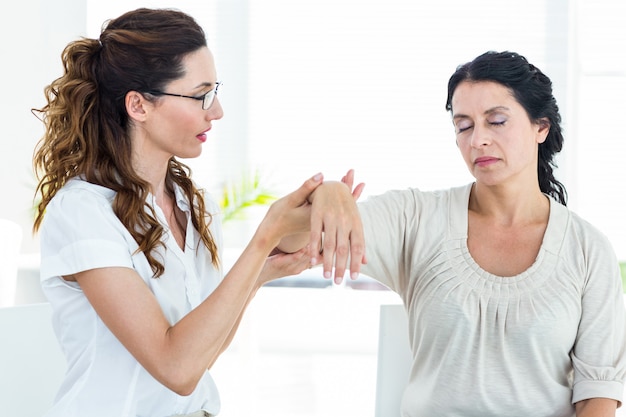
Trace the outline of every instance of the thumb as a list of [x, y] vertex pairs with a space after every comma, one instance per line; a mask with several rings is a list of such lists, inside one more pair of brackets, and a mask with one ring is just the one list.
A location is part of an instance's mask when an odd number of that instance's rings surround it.
[[323, 174], [319, 173], [308, 179], [296, 190], [290, 194], [290, 199], [295, 201], [296, 205], [299, 205], [307, 201], [307, 199], [312, 192], [322, 183], [323, 179]]

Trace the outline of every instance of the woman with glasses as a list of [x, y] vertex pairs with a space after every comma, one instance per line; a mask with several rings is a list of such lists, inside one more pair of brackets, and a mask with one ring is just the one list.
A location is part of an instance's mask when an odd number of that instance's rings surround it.
[[311, 258], [306, 248], [294, 254], [275, 253], [274, 249], [282, 237], [302, 230], [300, 224], [308, 224], [310, 211], [306, 198], [322, 181], [321, 174], [306, 180], [299, 189], [274, 203], [232, 269], [223, 277], [220, 266], [222, 238], [216, 203], [192, 182], [189, 168], [178, 159], [198, 157], [214, 122], [224, 115], [217, 95], [219, 84], [212, 54], [207, 46], [204, 32], [190, 16], [175, 10], [136, 9], [108, 22], [97, 39], [84, 38], [70, 43], [62, 54], [64, 73], [46, 88], [47, 104], [39, 110], [46, 130], [33, 159], [39, 176], [39, 203], [34, 228], [41, 236], [41, 280], [43, 290], [53, 308], [53, 326], [67, 359], [68, 371], [48, 417], [119, 416], [164, 417], [174, 415], [215, 416], [220, 408], [218, 392], [208, 371], [231, 341], [248, 303], [263, 284], [280, 276], [293, 275], [310, 266]]
[[[430, 416], [496, 417], [513, 416], [555, 417], [614, 416], [622, 400], [626, 370], [626, 325], [623, 293], [618, 262], [612, 246], [601, 232], [567, 208], [565, 187], [553, 176], [554, 158], [563, 146], [559, 112], [550, 79], [521, 55], [510, 52], [488, 52], [457, 68], [449, 80], [446, 107], [451, 114], [458, 149], [474, 179], [472, 183], [440, 191], [399, 190], [368, 198], [357, 205], [365, 231], [367, 263], [362, 272], [377, 279], [401, 296], [408, 315], [413, 364], [403, 397], [401, 415], [407, 417]], [[344, 209], [338, 200], [355, 205], [345, 184], [328, 182], [316, 189], [310, 198], [314, 217], [341, 218]]]

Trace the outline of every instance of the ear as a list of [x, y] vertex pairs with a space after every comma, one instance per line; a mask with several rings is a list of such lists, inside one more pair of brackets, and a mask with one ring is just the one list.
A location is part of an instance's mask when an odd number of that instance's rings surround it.
[[136, 91], [129, 91], [125, 97], [125, 105], [126, 111], [130, 119], [137, 121], [144, 121], [147, 115], [146, 113], [147, 107], [146, 105], [149, 103], [142, 94]]
[[537, 143], [544, 143], [550, 130], [550, 125], [551, 127], [549, 120], [546, 118], [541, 118], [536, 122], [537, 131], [536, 133]]

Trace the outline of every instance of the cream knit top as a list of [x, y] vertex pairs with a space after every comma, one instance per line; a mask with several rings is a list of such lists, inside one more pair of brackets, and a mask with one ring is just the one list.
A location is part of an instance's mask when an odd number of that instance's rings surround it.
[[574, 403], [587, 398], [604, 397], [621, 400], [626, 369], [626, 315], [617, 259], [607, 238], [592, 226], [551, 198], [549, 220], [540, 251], [533, 265], [523, 273], [512, 277], [499, 277], [482, 270], [471, 257], [467, 245], [469, 195], [472, 183], [462, 187], [433, 192], [421, 192], [417, 190], [391, 191], [360, 203], [366, 238], [368, 264], [364, 266], [363, 273], [379, 280], [400, 295], [407, 309], [409, 320], [409, 334], [414, 360], [409, 383], [402, 400], [402, 417], [575, 416]]

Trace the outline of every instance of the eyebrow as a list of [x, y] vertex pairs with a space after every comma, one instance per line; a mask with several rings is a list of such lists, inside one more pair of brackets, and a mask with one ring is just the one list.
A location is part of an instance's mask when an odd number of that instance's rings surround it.
[[[511, 109], [505, 106], [496, 106], [486, 110], [486, 111], [482, 114], [487, 115], [501, 111], [508, 111]], [[456, 114], [453, 116], [453, 120], [468, 118], [469, 118], [469, 116], [462, 114]]]
[[199, 84], [196, 88], [201, 87], [209, 87], [214, 85], [216, 83], [210, 82], [203, 82]]

